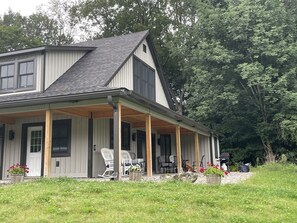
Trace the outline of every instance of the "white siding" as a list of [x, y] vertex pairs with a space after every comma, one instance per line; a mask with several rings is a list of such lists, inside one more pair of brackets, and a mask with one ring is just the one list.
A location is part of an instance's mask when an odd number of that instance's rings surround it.
[[[3, 96], [20, 94], [29, 93], [40, 91], [42, 90], [43, 82], [43, 66], [44, 56], [39, 53], [30, 53], [32, 54], [27, 54], [23, 55], [10, 57], [4, 58], [0, 58], [0, 65], [1, 63], [12, 62], [19, 62], [29, 60], [34, 60], [34, 70], [36, 73], [35, 77], [34, 75], [35, 81], [35, 86], [36, 86], [35, 90], [31, 90], [29, 91], [25, 90], [25, 92], [20, 91], [20, 92], [11, 93], [5, 94], [0, 94], [0, 97]], [[17, 63], [15, 68], [16, 70], [17, 68]]]
[[[181, 137], [181, 151], [182, 159], [186, 160], [190, 160], [191, 165], [195, 159], [195, 146], [194, 135], [192, 134], [182, 134]], [[203, 164], [206, 165], [206, 162], [211, 162], [210, 151], [209, 137], [205, 136], [199, 134], [199, 163], [196, 164], [200, 166], [200, 162], [203, 155], [205, 155], [204, 159], [203, 160]], [[176, 139], [175, 134], [171, 134], [171, 153], [176, 156]]]
[[64, 52], [58, 51], [51, 51], [46, 53], [45, 72], [45, 89], [46, 89], [63, 74], [76, 62], [83, 56], [85, 55], [85, 51], [68, 51]]
[[209, 162], [211, 162], [210, 148], [210, 144], [209, 137], [201, 135], [199, 135], [199, 147], [201, 152], [200, 161], [203, 155], [205, 155], [205, 156], [203, 160], [203, 164], [205, 168], [206, 167], [206, 163]]
[[[169, 107], [160, 79], [158, 72], [157, 72], [155, 64], [149, 48], [148, 44], [146, 40], [145, 39], [141, 45], [137, 48], [134, 54], [136, 56], [139, 58], [155, 70], [156, 76], [155, 80], [156, 92], [156, 102], [168, 108], [170, 108]], [[130, 90], [133, 90], [133, 56], [129, 58], [125, 64], [119, 71], [111, 81], [108, 85], [108, 87], [124, 87]], [[143, 52], [143, 45], [144, 43], [147, 47], [147, 53]]]
[[93, 144], [96, 145], [96, 151], [93, 152], [93, 177], [97, 177], [98, 175], [103, 173], [105, 169], [104, 161], [101, 155], [101, 148], [109, 148], [110, 146], [110, 123], [109, 119], [94, 119], [93, 126]]
[[[51, 162], [51, 166], [52, 170], [51, 172], [53, 177], [57, 176], [80, 177], [87, 177], [87, 171], [88, 149], [88, 118], [72, 117], [72, 121], [71, 136], [71, 157], [56, 157], [52, 158]], [[66, 119], [71, 118], [70, 116], [60, 116], [55, 118], [55, 120], [60, 119]], [[59, 167], [56, 167], [56, 161], [59, 161], [60, 164]]]
[[130, 90], [133, 90], [133, 57], [130, 57], [124, 65], [115, 76], [108, 85], [108, 87], [124, 87]]
[[[65, 116], [54, 116], [54, 120], [63, 119], [72, 119], [71, 144], [71, 157], [53, 157], [51, 161], [51, 166], [52, 170], [51, 173], [53, 177], [63, 176], [76, 177], [87, 177], [87, 170], [88, 134], [88, 119], [84, 118]], [[22, 119], [18, 119], [15, 125], [6, 125], [5, 129], [4, 148], [3, 171], [6, 173], [6, 170], [13, 164], [20, 163], [21, 145], [22, 124], [29, 123], [44, 122], [44, 117], [35, 117], [37, 118]], [[9, 130], [13, 130], [15, 133], [15, 138], [12, 140], [8, 140], [8, 134]], [[56, 167], [56, 161], [59, 161], [60, 163], [59, 167]], [[7, 174], [5, 174], [4, 174], [3, 178], [7, 178]]]

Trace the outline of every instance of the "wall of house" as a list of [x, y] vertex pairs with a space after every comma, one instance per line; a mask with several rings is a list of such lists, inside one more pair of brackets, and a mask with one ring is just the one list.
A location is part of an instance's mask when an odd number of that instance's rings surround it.
[[84, 51], [50, 51], [46, 53], [45, 66], [45, 89], [46, 89], [63, 74], [75, 63], [82, 57], [84, 56], [86, 52]]
[[[88, 156], [88, 119], [81, 117], [72, 117], [71, 144], [71, 157], [56, 157], [52, 158], [51, 163], [51, 173], [53, 177], [63, 176], [74, 177], [87, 177], [87, 170], [88, 162], [87, 164]], [[71, 116], [55, 116], [55, 120], [62, 119], [66, 119], [71, 118]], [[56, 167], [56, 161], [59, 161], [60, 164], [59, 167]]]
[[[26, 93], [30, 93], [40, 91], [43, 87], [43, 75], [44, 59], [44, 55], [42, 55], [39, 53], [31, 53], [27, 54], [24, 54], [16, 56], [4, 57], [6, 58], [0, 58], [0, 64], [4, 64], [9, 62], [13, 62], [17, 61], [18, 62], [28, 60], [34, 60], [34, 71], [36, 72], [35, 79], [35, 84], [36, 88], [33, 90], [29, 90], [31, 91], [26, 90]], [[10, 95], [23, 94], [25, 93], [21, 91], [17, 91], [19, 92], [16, 92], [0, 94], [0, 98], [2, 94], [3, 95], [5, 96]]]
[[[181, 134], [181, 150], [182, 160], [188, 160], [192, 165], [195, 160], [195, 147], [194, 134]], [[200, 165], [200, 162], [203, 155], [204, 155], [203, 163], [206, 164], [206, 162], [211, 162], [210, 151], [209, 137], [202, 135], [199, 134], [199, 161], [198, 165]], [[171, 134], [171, 153], [176, 156], [176, 139], [175, 134]]]
[[[170, 108], [169, 107], [164, 91], [163, 87], [161, 83], [159, 75], [156, 69], [156, 67], [151, 53], [148, 44], [146, 40], [144, 40], [142, 44], [139, 45], [139, 46], [134, 53], [134, 55], [141, 59], [143, 61], [155, 70], [156, 76], [155, 80], [156, 92], [156, 102], [168, 108]], [[118, 72], [108, 85], [108, 87], [124, 87], [130, 90], [133, 90], [133, 57], [130, 57], [125, 64]], [[145, 53], [142, 49], [144, 43], [147, 47], [147, 52]]]
[[[51, 161], [51, 175], [54, 177], [62, 176], [77, 177], [87, 177], [87, 163], [88, 141], [88, 118], [72, 117], [63, 115], [59, 116], [55, 115], [53, 120], [64, 119], [72, 119], [71, 142], [71, 157], [53, 157]], [[22, 124], [27, 123], [45, 122], [44, 117], [34, 117], [36, 118], [17, 119], [15, 125], [6, 125], [5, 129], [4, 146], [4, 152], [3, 167], [2, 172], [5, 173], [8, 168], [13, 164], [20, 163], [21, 147]], [[12, 141], [8, 139], [9, 130], [13, 130], [15, 133], [15, 137]], [[56, 161], [59, 161], [59, 167], [56, 167]], [[4, 174], [3, 179], [8, 178], [7, 174]]]
[[93, 171], [92, 175], [93, 177], [97, 177], [98, 175], [103, 173], [105, 169], [104, 161], [101, 155], [101, 148], [110, 148], [110, 120], [108, 119], [94, 119], [93, 122], [93, 143], [95, 146], [95, 150], [93, 153]]

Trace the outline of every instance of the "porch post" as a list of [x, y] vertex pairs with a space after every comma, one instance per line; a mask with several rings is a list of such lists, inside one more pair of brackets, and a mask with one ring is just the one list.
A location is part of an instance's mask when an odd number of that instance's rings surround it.
[[114, 107], [114, 120], [113, 124], [114, 138], [114, 171], [118, 173], [117, 176], [116, 180], [121, 180], [122, 171], [121, 168], [121, 127], [121, 104], [119, 103], [116, 104], [118, 105]]
[[2, 180], [3, 176], [2, 169], [3, 171], [3, 164], [4, 148], [4, 142], [5, 138], [4, 140], [5, 132], [5, 124], [1, 124], [0, 122], [0, 180]]
[[198, 171], [199, 169], [199, 137], [197, 132], [194, 133], [195, 147], [195, 155], [196, 167]]
[[51, 158], [52, 140], [52, 112], [51, 110], [47, 110], [46, 112], [45, 129], [45, 141], [44, 160], [44, 176], [46, 177], [50, 177], [51, 171]]
[[180, 126], [176, 126], [176, 146], [177, 162], [177, 167], [178, 173], [181, 173], [182, 166], [181, 153], [181, 146], [180, 131]]
[[151, 139], [152, 141], [151, 134], [151, 116], [150, 114], [146, 114], [146, 162], [147, 172], [147, 176], [150, 177], [152, 176], [152, 148]]

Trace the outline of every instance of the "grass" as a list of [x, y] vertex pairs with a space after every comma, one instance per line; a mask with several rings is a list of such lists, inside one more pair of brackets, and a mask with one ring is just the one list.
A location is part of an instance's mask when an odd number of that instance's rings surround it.
[[201, 185], [179, 182], [166, 182], [162, 183], [144, 182], [109, 182], [77, 181], [72, 179], [62, 178], [49, 180], [43, 179], [37, 181], [0, 187], [0, 222], [122, 222], [231, 222], [266, 222], [295, 222], [297, 218], [297, 167], [292, 165], [268, 165], [254, 170], [256, 174], [246, 182], [235, 185], [225, 185], [217, 186]]

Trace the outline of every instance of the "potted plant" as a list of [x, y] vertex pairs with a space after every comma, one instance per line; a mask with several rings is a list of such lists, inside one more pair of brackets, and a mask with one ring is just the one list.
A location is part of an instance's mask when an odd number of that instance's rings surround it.
[[27, 165], [21, 166], [23, 165], [17, 164], [15, 165], [10, 166], [10, 168], [6, 171], [10, 174], [11, 182], [14, 183], [22, 182], [24, 179], [25, 174], [28, 173], [29, 173], [29, 167], [28, 169]]
[[134, 165], [131, 165], [129, 168], [129, 180], [138, 181], [140, 181], [142, 176], [142, 171], [141, 173], [142, 169], [141, 166], [138, 164]]
[[207, 161], [207, 166], [209, 166], [205, 169], [206, 168], [201, 168], [200, 171], [202, 173], [206, 176], [206, 182], [209, 184], [213, 184], [217, 185], [221, 184], [221, 177], [225, 177], [223, 176], [228, 174], [228, 172], [226, 171], [223, 170], [225, 169], [220, 168], [218, 164], [216, 165], [212, 165], [208, 162]]

